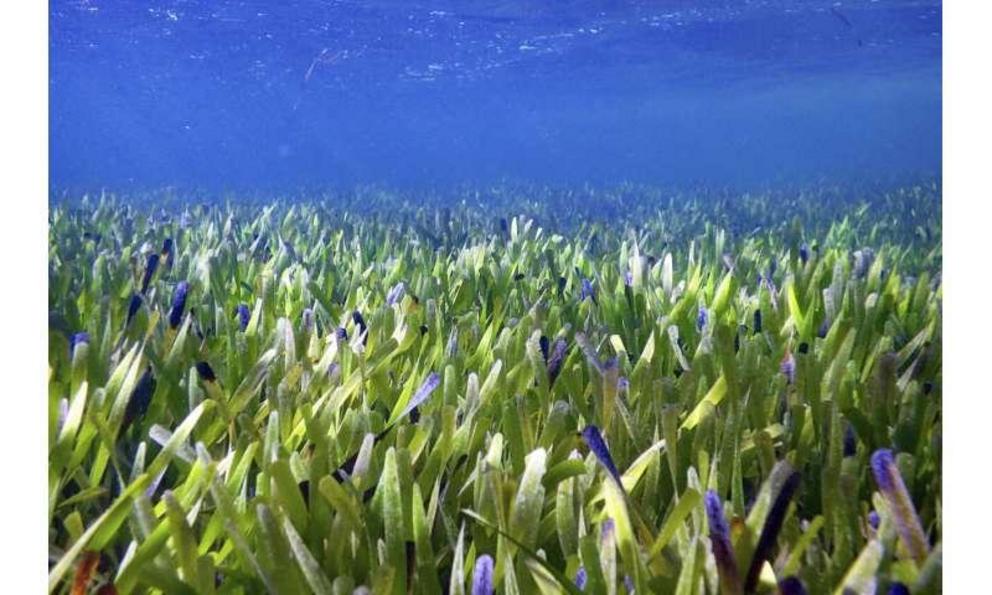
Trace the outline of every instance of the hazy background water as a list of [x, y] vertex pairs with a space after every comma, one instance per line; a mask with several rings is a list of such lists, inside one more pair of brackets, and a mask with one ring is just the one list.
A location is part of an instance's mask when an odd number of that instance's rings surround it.
[[939, 174], [941, 159], [941, 5], [929, 1], [757, 2], [447, 1], [116, 2], [52, 0], [50, 7], [50, 180], [53, 191], [107, 188], [132, 191], [168, 185], [209, 190], [276, 191], [375, 182], [402, 188], [517, 180], [556, 184], [633, 182], [746, 186], [826, 180], [888, 179]]

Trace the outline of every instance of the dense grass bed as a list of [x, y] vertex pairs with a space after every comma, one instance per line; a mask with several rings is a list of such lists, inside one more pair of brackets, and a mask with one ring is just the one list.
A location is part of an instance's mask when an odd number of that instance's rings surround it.
[[181, 593], [438, 593], [720, 593], [937, 592], [941, 585], [941, 290], [940, 197], [935, 184], [881, 192], [822, 188], [747, 195], [674, 195], [643, 188], [561, 190], [498, 187], [449, 197], [405, 196], [370, 189], [321, 201], [181, 206], [178, 197], [136, 203], [107, 197], [55, 202], [50, 209], [49, 320], [49, 590], [54, 592]]

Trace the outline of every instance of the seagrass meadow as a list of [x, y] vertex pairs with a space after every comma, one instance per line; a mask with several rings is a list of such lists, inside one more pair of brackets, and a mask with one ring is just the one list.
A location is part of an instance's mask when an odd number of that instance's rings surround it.
[[515, 185], [414, 196], [373, 188], [303, 199], [199, 204], [175, 196], [59, 198], [50, 205], [49, 276], [48, 477], [49, 591], [59, 593], [768, 593], [935, 593], [941, 589], [941, 222], [939, 181], [885, 189], [816, 187], [745, 194], [673, 192], [638, 187], [558, 189]]

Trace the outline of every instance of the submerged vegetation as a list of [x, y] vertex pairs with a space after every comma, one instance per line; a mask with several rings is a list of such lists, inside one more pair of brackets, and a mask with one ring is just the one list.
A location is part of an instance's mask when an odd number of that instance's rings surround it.
[[49, 344], [49, 590], [54, 592], [275, 593], [438, 593], [804, 593], [937, 592], [941, 573], [941, 261], [939, 189], [921, 185], [865, 196], [827, 189], [694, 199], [638, 188], [563, 193], [539, 188], [498, 188], [442, 200], [367, 190], [326, 201], [184, 206], [166, 211], [108, 197], [53, 203], [50, 213]]

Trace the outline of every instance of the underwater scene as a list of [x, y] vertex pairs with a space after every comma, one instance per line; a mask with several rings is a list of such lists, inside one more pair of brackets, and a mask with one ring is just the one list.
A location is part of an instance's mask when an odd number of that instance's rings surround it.
[[49, 6], [48, 386], [48, 593], [591, 594], [926, 594], [942, 592], [942, 352], [941, 3], [925, 1], [601, 1], [181, 1], [152, 3], [52, 0]]

